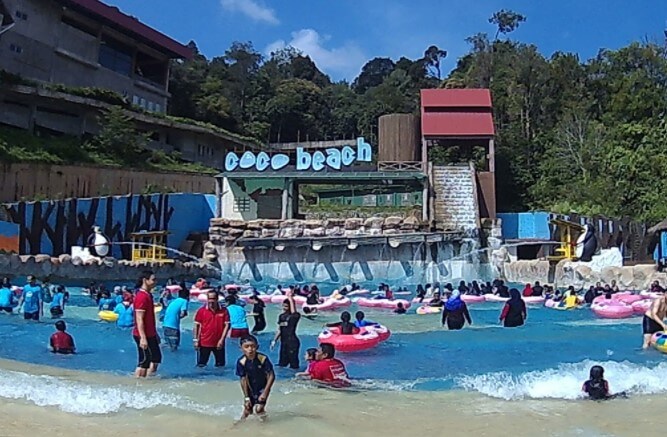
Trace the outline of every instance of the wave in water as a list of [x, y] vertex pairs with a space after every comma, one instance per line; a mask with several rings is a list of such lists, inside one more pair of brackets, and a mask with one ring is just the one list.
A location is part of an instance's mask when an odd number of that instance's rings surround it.
[[456, 379], [457, 384], [466, 390], [478, 392], [488, 396], [507, 400], [528, 399], [576, 399], [584, 397], [581, 391], [582, 383], [588, 379], [591, 366], [598, 364], [605, 368], [605, 377], [609, 382], [612, 393], [625, 391], [631, 394], [653, 394], [667, 392], [667, 379], [664, 375], [667, 371], [667, 363], [661, 363], [653, 367], [644, 366], [627, 362], [596, 362], [588, 361], [571, 364], [562, 364], [554, 369], [529, 372], [518, 375], [513, 375], [503, 372], [498, 372], [472, 376], [463, 376]]
[[54, 406], [66, 412], [85, 415], [114, 413], [126, 409], [132, 409], [141, 410], [163, 406], [210, 415], [222, 415], [230, 407], [199, 404], [182, 396], [153, 389], [145, 389], [135, 386], [95, 386], [62, 378], [40, 375], [32, 375], [21, 372], [0, 370], [0, 378], [3, 382], [0, 386], [0, 397], [10, 399], [23, 399], [40, 406]]

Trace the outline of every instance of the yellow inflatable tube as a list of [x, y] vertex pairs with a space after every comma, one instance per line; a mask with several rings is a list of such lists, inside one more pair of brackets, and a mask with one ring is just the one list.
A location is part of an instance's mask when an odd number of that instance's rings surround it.
[[112, 311], [101, 311], [98, 313], [98, 317], [103, 321], [112, 322], [116, 322], [118, 318], [118, 314]]

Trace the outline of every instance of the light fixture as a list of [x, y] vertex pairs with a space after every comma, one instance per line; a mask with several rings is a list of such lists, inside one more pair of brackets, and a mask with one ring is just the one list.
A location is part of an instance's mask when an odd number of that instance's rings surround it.
[[312, 250], [317, 251], [321, 250], [321, 249], [323, 246], [321, 242], [319, 242], [313, 241], [311, 246]]
[[282, 251], [286, 248], [285, 247], [284, 245], [278, 245], [274, 246], [274, 248], [276, 251]]

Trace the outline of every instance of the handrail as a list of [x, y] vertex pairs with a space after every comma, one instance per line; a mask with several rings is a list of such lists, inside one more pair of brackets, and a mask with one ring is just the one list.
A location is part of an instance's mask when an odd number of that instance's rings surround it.
[[378, 171], [414, 171], [425, 172], [424, 165], [423, 161], [378, 161]]

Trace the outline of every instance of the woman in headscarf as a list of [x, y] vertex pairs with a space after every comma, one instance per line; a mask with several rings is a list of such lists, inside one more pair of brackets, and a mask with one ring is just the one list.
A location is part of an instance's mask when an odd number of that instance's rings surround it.
[[510, 295], [510, 299], [506, 302], [504, 307], [500, 316], [500, 320], [503, 324], [504, 327], [517, 327], [523, 325], [527, 317], [526, 305], [516, 287], [509, 290]]
[[[524, 288], [522, 293], [523, 297], [528, 297], [532, 296], [533, 292], [533, 291], [532, 287], [530, 283], [527, 283]], [[511, 290], [510, 291], [511, 293]]]
[[455, 290], [445, 304], [442, 316], [442, 325], [447, 324], [448, 330], [459, 330], [463, 328], [465, 321], [469, 324], [473, 324], [467, 307], [465, 303], [461, 298], [459, 290]]

